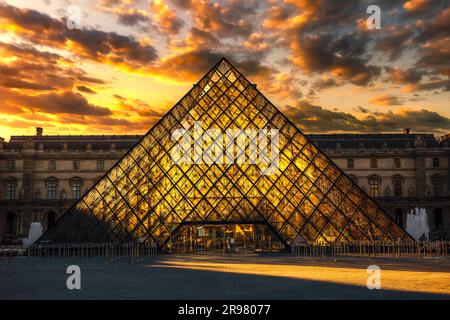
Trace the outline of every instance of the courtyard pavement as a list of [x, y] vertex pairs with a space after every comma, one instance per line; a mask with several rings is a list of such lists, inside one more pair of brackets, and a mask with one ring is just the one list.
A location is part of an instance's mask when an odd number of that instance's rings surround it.
[[[348, 258], [335, 260], [330, 258], [307, 258], [273, 254], [269, 255], [238, 254], [240, 255], [165, 255], [147, 258], [138, 263], [132, 264], [125, 258], [110, 263], [100, 258], [62, 260], [64, 259], [49, 258], [39, 261], [35, 258], [17, 257], [7, 264], [0, 264], [0, 299], [193, 299], [197, 300], [210, 299], [409, 299], [450, 299], [450, 261], [446, 259], [388, 259]], [[79, 265], [81, 269], [81, 290], [67, 290], [66, 281], [69, 276], [66, 272], [67, 265]], [[378, 265], [381, 270], [381, 290], [369, 290], [366, 286], [368, 274], [366, 268], [371, 265]]]

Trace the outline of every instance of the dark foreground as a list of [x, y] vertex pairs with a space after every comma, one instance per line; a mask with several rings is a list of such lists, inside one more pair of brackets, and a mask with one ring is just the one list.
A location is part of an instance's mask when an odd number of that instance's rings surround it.
[[[349, 258], [338, 260], [323, 258], [303, 258], [279, 255], [236, 255], [232, 256], [212, 255], [192, 255], [188, 256], [164, 255], [148, 258], [138, 263], [131, 264], [127, 259], [110, 262], [100, 259], [81, 260], [48, 258], [38, 262], [36, 258], [17, 257], [8, 264], [0, 265], [0, 299], [392, 299], [450, 299], [450, 261], [446, 259], [435, 260], [413, 259], [380, 259]], [[70, 275], [65, 272], [68, 265], [78, 265], [81, 270], [81, 290], [69, 290], [65, 284]], [[366, 285], [368, 276], [367, 267], [371, 265], [378, 265], [381, 270], [381, 290], [369, 290]]]

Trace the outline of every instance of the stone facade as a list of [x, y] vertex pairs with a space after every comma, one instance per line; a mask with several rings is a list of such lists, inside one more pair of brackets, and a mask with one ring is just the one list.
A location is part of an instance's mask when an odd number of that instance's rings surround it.
[[[438, 140], [431, 134], [407, 134], [317, 134], [308, 136], [360, 186], [377, 200], [394, 219], [416, 237], [424, 233], [431, 238], [450, 238], [450, 134]], [[125, 135], [121, 136], [86, 135], [82, 136], [45, 136], [39, 127], [35, 136], [13, 136], [8, 143], [0, 138], [0, 243], [10, 243], [26, 236], [31, 222], [40, 221], [45, 231], [50, 226], [99, 178], [136, 143], [140, 136]]]

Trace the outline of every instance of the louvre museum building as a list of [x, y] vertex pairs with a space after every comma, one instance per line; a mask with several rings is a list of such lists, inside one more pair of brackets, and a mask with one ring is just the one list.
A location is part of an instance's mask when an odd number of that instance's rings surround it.
[[39, 241], [52, 243], [141, 242], [151, 243], [168, 252], [175, 246], [185, 252], [204, 250], [283, 250], [297, 243], [326, 244], [338, 241], [369, 240], [413, 240], [421, 236], [447, 238], [450, 225], [449, 172], [450, 149], [448, 136], [438, 140], [429, 134], [413, 134], [407, 131], [401, 134], [305, 135], [226, 59], [222, 59], [143, 136], [44, 136], [40, 128], [36, 136], [12, 137], [10, 142], [0, 141], [0, 228], [0, 241], [7, 243], [26, 236], [31, 222], [40, 221], [45, 232]]

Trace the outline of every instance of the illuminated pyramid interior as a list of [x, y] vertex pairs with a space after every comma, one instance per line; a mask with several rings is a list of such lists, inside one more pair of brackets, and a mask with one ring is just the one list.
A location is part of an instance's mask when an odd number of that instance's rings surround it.
[[[236, 244], [240, 232], [246, 236], [247, 246], [256, 245], [268, 239], [286, 248], [294, 242], [321, 243], [357, 240], [393, 240], [410, 238], [379, 206], [356, 185], [288, 119], [235, 68], [226, 59], [222, 59], [169, 111], [150, 130], [136, 145], [57, 221], [54, 227], [47, 231], [40, 240], [56, 243], [105, 242], [124, 242], [128, 241], [155, 242], [161, 249], [171, 245], [173, 241], [192, 241], [192, 237], [221, 238], [222, 243], [232, 229], [232, 243]], [[174, 163], [171, 153], [178, 143], [171, 138], [174, 130], [185, 127], [192, 129], [194, 122], [201, 122], [203, 129], [214, 128], [223, 131], [230, 129], [279, 129], [279, 164], [275, 174], [263, 174], [259, 163], [191, 163]], [[205, 141], [197, 141], [203, 150], [208, 147]]]

